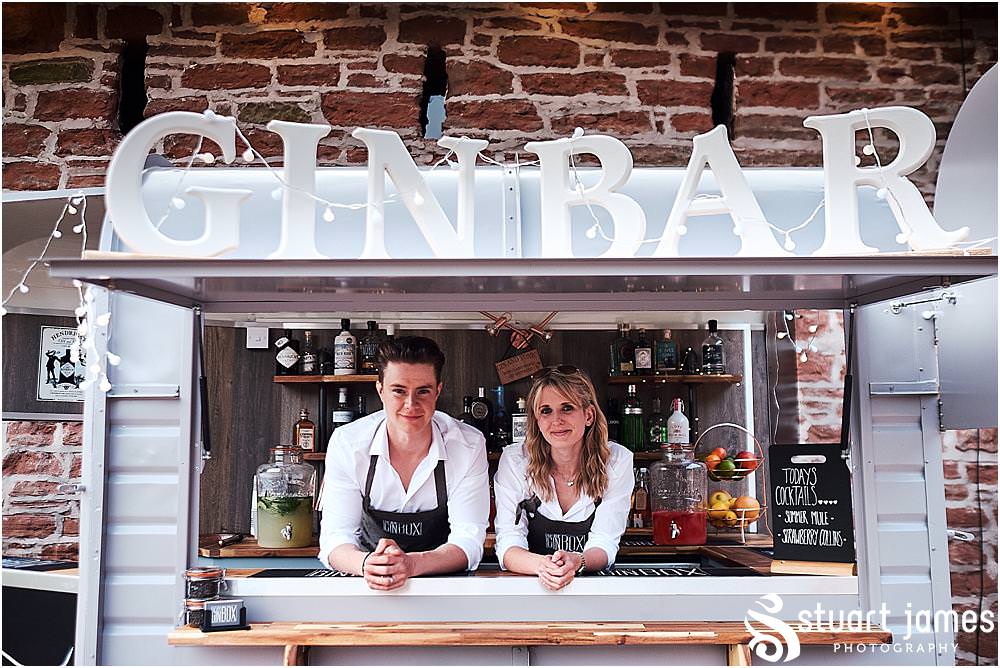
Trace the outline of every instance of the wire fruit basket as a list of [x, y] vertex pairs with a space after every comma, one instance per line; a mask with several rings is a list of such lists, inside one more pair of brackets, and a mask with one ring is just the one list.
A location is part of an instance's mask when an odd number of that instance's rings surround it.
[[[718, 423], [707, 428], [699, 436], [694, 445], [695, 453], [698, 460], [703, 462], [708, 470], [709, 479], [716, 482], [732, 482], [741, 480], [759, 468], [764, 461], [764, 450], [758, 439], [747, 429], [741, 425], [730, 423]], [[733, 428], [748, 434], [754, 441], [754, 451], [744, 450], [734, 452], [722, 447], [718, 447], [710, 451], [698, 450], [703, 438], [710, 432], [721, 427]]]

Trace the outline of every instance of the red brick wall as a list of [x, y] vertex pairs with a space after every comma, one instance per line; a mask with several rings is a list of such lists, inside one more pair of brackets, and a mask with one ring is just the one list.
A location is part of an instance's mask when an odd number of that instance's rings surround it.
[[41, 557], [76, 560], [78, 552], [79, 502], [75, 495], [60, 494], [56, 489], [60, 483], [79, 482], [81, 464], [82, 422], [3, 422], [3, 515], [2, 550], [4, 555]]
[[[495, 152], [520, 148], [526, 140], [567, 135], [577, 125], [619, 136], [632, 148], [636, 165], [684, 165], [693, 135], [711, 128], [710, 101], [718, 52], [736, 53], [734, 146], [743, 165], [819, 165], [820, 143], [815, 133], [800, 126], [804, 116], [889, 104], [912, 105], [930, 115], [938, 126], [940, 147], [963, 98], [962, 61], [969, 87], [996, 61], [996, 5], [953, 4], [680, 3], [467, 5], [225, 4], [4, 4], [4, 187], [18, 190], [101, 185], [109, 156], [120, 138], [115, 126], [121, 40], [145, 37], [150, 46], [145, 73], [150, 114], [172, 109], [234, 113], [268, 155], [281, 155], [277, 137], [261, 128], [272, 117], [330, 123], [335, 128], [319, 151], [323, 164], [363, 162], [366, 152], [348, 134], [357, 124], [398, 130], [417, 159], [427, 161], [440, 150], [419, 136], [418, 115], [425, 52], [428, 44], [441, 45], [448, 57], [447, 130], [491, 138]], [[940, 149], [916, 178], [930, 197]], [[187, 154], [192, 144], [188, 138], [170, 139], [159, 149], [177, 158]]]
[[[977, 539], [972, 542], [949, 540], [953, 608], [957, 611], [978, 610], [981, 591], [983, 595], [983, 610], [992, 610], [996, 620], [998, 600], [997, 587], [998, 528], [997, 523], [997, 429], [947, 431], [943, 435], [943, 459], [947, 521], [948, 528], [971, 532]], [[803, 442], [834, 442], [839, 441], [845, 368], [843, 317], [839, 311], [800, 311], [790, 330], [798, 342], [806, 344], [812, 339], [820, 351], [807, 351], [807, 362], [798, 362], [800, 436]], [[995, 627], [993, 632], [980, 638], [979, 652], [980, 662], [976, 661], [976, 639], [974, 633], [958, 632], [957, 663], [964, 665], [997, 665], [997, 632]], [[817, 326], [814, 333], [809, 331], [810, 326]], [[977, 500], [977, 476], [980, 490]], [[983, 541], [982, 550], [979, 543], [980, 535]]]

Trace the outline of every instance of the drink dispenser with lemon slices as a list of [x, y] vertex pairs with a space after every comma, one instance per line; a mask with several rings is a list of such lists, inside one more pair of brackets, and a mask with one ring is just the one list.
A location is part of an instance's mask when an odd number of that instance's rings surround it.
[[662, 447], [663, 458], [650, 467], [650, 490], [653, 531], [653, 541], [657, 546], [705, 545], [707, 537], [707, 470], [704, 464], [694, 459], [694, 447], [687, 443], [670, 443]]
[[258, 467], [256, 474], [256, 537], [259, 546], [271, 548], [292, 547], [306, 547], [312, 544], [313, 532], [313, 504], [316, 487], [316, 472], [313, 466], [303, 462], [303, 450], [297, 447], [279, 446], [271, 449], [271, 461]]

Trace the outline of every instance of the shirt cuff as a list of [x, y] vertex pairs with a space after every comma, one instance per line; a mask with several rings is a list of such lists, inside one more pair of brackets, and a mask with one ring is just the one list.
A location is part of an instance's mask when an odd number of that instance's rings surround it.
[[321, 537], [320, 544], [319, 559], [327, 569], [335, 570], [330, 564], [328, 558], [330, 553], [336, 548], [346, 544], [350, 544], [361, 550], [357, 537], [346, 534], [334, 534], [327, 537]]
[[593, 548], [598, 548], [605, 552], [607, 559], [607, 566], [609, 567], [613, 565], [617, 555], [618, 549], [617, 543], [614, 544], [604, 541], [598, 539], [590, 538], [586, 543], [584, 547], [584, 551]]
[[462, 550], [465, 554], [467, 558], [467, 571], [473, 571], [478, 567], [483, 555], [483, 546], [482, 541], [478, 542], [471, 538], [457, 535], [454, 532], [448, 537], [447, 544], [454, 545]]

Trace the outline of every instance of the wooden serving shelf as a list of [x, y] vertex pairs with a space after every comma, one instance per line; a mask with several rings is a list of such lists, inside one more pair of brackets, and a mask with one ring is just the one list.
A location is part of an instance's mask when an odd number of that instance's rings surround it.
[[608, 376], [606, 380], [607, 384], [612, 385], [653, 383], [654, 384], [738, 384], [744, 380], [742, 374], [725, 374], [721, 375], [705, 374], [696, 375], [656, 375]]
[[354, 384], [373, 383], [378, 380], [378, 375], [281, 375], [283, 376], [275, 375], [272, 382], [279, 383], [319, 383], [342, 384]]
[[317, 557], [319, 553], [318, 537], [314, 537], [312, 546], [298, 548], [272, 548], [260, 547], [253, 536], [248, 536], [238, 543], [220, 548], [217, 543], [217, 536], [213, 534], [208, 536], [201, 536], [198, 556], [214, 558], [248, 558], [271, 557]]
[[[749, 645], [754, 638], [744, 622], [713, 621], [637, 622], [598, 621], [540, 622], [511, 621], [489, 622], [314, 622], [262, 622], [251, 624], [250, 630], [204, 633], [193, 627], [182, 627], [168, 634], [167, 639], [170, 645], [203, 646], [262, 646], [283, 647], [283, 665], [307, 665], [310, 646], [352, 647], [491, 646], [519, 646], [676, 645], [715, 645], [725, 650], [726, 665], [749, 666], [753, 657]], [[804, 645], [875, 644], [891, 642], [893, 633], [880, 627], [866, 624], [847, 630], [793, 624], [799, 642]]]

